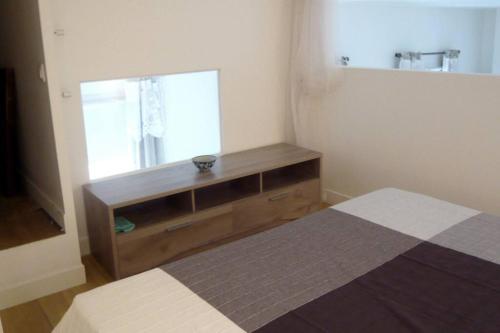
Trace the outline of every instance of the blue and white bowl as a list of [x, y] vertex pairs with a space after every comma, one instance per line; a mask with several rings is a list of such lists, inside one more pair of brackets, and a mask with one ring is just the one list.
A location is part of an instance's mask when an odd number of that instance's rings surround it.
[[206, 172], [210, 170], [213, 166], [215, 163], [217, 159], [217, 157], [212, 155], [205, 155], [201, 156], [193, 157], [192, 161], [196, 167], [201, 171], [199, 172]]

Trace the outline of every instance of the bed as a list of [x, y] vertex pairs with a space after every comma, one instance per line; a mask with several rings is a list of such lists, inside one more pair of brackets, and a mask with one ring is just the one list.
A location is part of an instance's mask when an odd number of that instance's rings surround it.
[[78, 296], [54, 332], [327, 332], [500, 332], [500, 218], [422, 195], [394, 189], [383, 189], [343, 203], [288, 224], [99, 288]]

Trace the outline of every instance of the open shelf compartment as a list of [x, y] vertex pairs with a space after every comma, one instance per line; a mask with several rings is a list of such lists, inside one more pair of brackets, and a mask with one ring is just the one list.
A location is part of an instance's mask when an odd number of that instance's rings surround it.
[[243, 177], [213, 185], [201, 188], [195, 190], [195, 206], [197, 211], [206, 209], [252, 196], [260, 193], [260, 174], [255, 174], [249, 176]]
[[318, 178], [320, 177], [320, 158], [311, 160], [271, 170], [263, 173], [263, 191], [265, 192], [270, 191], [295, 184], [305, 181]]
[[188, 191], [175, 194], [141, 203], [114, 210], [114, 218], [121, 216], [127, 219], [136, 225], [136, 229], [144, 228], [155, 224], [164, 223], [189, 214], [193, 214], [192, 191]]

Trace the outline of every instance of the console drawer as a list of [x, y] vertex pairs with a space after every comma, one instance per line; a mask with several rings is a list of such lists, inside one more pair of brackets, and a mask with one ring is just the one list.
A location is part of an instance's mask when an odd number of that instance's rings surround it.
[[236, 232], [244, 231], [268, 224], [291, 221], [302, 217], [316, 210], [319, 206], [321, 202], [320, 187], [320, 179], [313, 179], [295, 185], [264, 193], [256, 197], [243, 200], [234, 204], [234, 227]]
[[[159, 265], [176, 256], [184, 252], [209, 243], [228, 237], [233, 231], [233, 218], [231, 205], [228, 205], [214, 209], [212, 214], [202, 213], [193, 215], [192, 219], [180, 219], [179, 223], [170, 225], [161, 232], [137, 238], [132, 238], [118, 242], [118, 250], [120, 278], [126, 277], [143, 271]], [[213, 215], [208, 218], [207, 215]]]

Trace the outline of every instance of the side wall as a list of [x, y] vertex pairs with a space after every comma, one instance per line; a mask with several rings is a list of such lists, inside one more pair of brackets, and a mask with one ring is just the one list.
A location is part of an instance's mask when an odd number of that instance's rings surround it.
[[65, 36], [57, 39], [57, 53], [61, 86], [72, 93], [73, 97], [65, 100], [63, 104], [67, 137], [71, 149], [72, 179], [82, 246], [86, 246], [86, 226], [81, 194], [81, 185], [88, 182], [85, 137], [79, 89], [80, 81], [133, 77], [149, 74], [163, 74], [210, 69], [220, 69], [223, 149], [225, 153], [276, 143], [284, 140], [286, 94], [289, 53], [291, 2], [287, 0], [149, 0], [140, 1], [122, 0], [54, 0], [53, 5], [54, 15], [53, 26], [65, 30]]
[[14, 68], [17, 86], [20, 141], [21, 173], [25, 180], [28, 190], [39, 204], [57, 221], [63, 226], [64, 206], [62, 196], [49, 96], [47, 85], [38, 78], [39, 66], [45, 62], [37, 0], [2, 0], [0, 4], [0, 38], [1, 66]]
[[331, 190], [332, 198], [336, 192], [348, 196], [355, 196], [384, 187], [396, 187], [430, 195], [491, 213], [500, 215], [500, 153], [500, 77], [485, 75], [446, 74], [364, 69], [345, 69], [343, 83], [335, 93], [324, 101], [322, 110], [317, 112], [316, 127], [313, 131], [323, 133], [311, 139], [313, 146], [322, 146], [325, 154], [325, 188]]
[[[52, 0], [22, 0], [8, 0], [9, 5], [23, 13], [30, 13], [28, 23], [32, 30], [40, 32], [40, 21], [42, 26], [41, 33], [36, 40], [37, 45], [42, 45], [46, 63], [48, 81], [45, 87], [45, 93], [50, 102], [46, 106], [48, 111], [47, 118], [51, 120], [51, 130], [55, 138], [53, 148], [57, 159], [52, 167], [59, 171], [58, 178], [53, 180], [63, 185], [59, 187], [61, 201], [65, 206], [64, 215], [65, 234], [44, 240], [5, 250], [0, 252], [0, 309], [16, 305], [81, 284], [85, 282], [85, 271], [80, 259], [80, 255], [75, 214], [69, 169], [68, 150], [65, 140], [60, 101], [60, 88], [56, 78], [57, 64], [54, 60], [53, 31], [51, 26], [47, 26], [44, 22], [50, 21], [50, 11], [47, 3]], [[33, 77], [29, 79], [36, 83], [38, 70], [34, 68]], [[24, 39], [23, 47], [27, 50], [30, 39]], [[12, 15], [21, 14], [16, 10]], [[2, 6], [8, 2], [3, 1]]]

